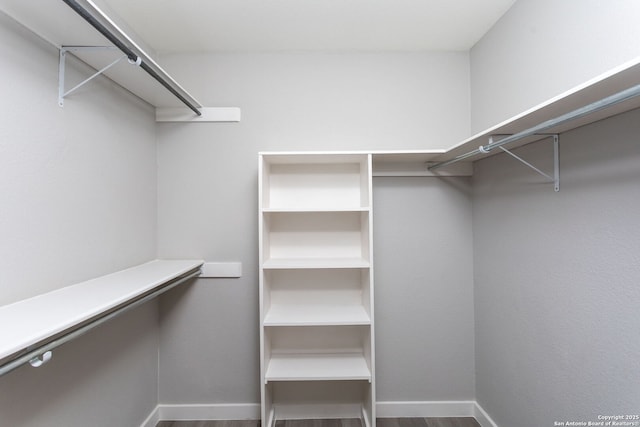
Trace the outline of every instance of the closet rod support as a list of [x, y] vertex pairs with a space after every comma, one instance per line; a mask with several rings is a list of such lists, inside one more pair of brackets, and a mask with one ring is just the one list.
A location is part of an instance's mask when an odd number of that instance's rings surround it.
[[37, 368], [50, 361], [52, 357], [52, 352], [50, 351], [46, 351], [40, 356], [33, 357], [33, 358], [29, 360], [30, 365]]
[[549, 180], [549, 181], [554, 182], [554, 177], [553, 177], [525, 160], [504, 147], [499, 147], [502, 151], [524, 164], [535, 171], [536, 172]]
[[63, 47], [60, 49], [59, 62], [59, 80], [58, 103], [60, 107], [64, 107], [64, 98], [87, 83], [100, 75], [124, 59], [126, 55], [121, 56], [86, 79], [69, 90], [65, 91], [66, 53], [70, 51], [89, 50], [96, 50], [113, 49], [115, 48], [98, 46], [95, 47], [91, 46], [77, 46], [73, 47]]
[[[497, 147], [504, 152], [524, 164], [549, 180], [549, 181], [554, 183], [554, 191], [557, 192], [559, 191], [559, 151], [558, 147], [559, 139], [559, 134], [551, 134], [546, 136], [553, 138], [554, 160], [554, 174], [553, 176], [543, 171], [514, 153], [502, 146]], [[493, 143], [493, 137], [490, 137], [490, 144]]]

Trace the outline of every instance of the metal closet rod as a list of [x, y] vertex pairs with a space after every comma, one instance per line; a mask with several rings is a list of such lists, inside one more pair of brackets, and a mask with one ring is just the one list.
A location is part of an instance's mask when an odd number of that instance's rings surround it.
[[138, 63], [140, 60], [139, 66], [155, 79], [181, 101], [197, 115], [201, 117], [202, 113], [188, 100], [145, 62], [132, 50], [90, 13], [75, 0], [62, 0], [71, 8], [125, 54], [132, 63]]
[[48, 352], [74, 339], [112, 319], [119, 316], [124, 313], [147, 302], [165, 292], [188, 280], [199, 276], [201, 271], [200, 266], [167, 282], [160, 287], [147, 293], [97, 317], [67, 332], [63, 335], [37, 347], [30, 349], [25, 353], [0, 365], [0, 376], [4, 375], [25, 364], [30, 363], [34, 366], [39, 366], [47, 361], [50, 357], [48, 357], [42, 362], [35, 364], [32, 361], [44, 356]]
[[487, 144], [467, 153], [458, 156], [450, 160], [436, 163], [428, 167], [429, 170], [434, 170], [475, 156], [481, 154], [486, 154], [493, 149], [533, 135], [543, 133], [555, 127], [615, 105], [640, 95], [640, 84], [639, 84], [582, 107], [541, 123], [525, 130], [506, 137], [498, 141]]

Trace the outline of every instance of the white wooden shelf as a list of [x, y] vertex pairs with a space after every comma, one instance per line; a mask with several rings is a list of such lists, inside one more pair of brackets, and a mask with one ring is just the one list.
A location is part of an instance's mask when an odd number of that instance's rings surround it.
[[358, 212], [368, 212], [371, 210], [369, 207], [343, 208], [333, 208], [318, 207], [314, 208], [265, 208], [261, 211], [266, 214], [289, 213], [325, 213]]
[[342, 269], [365, 268], [369, 268], [371, 263], [367, 260], [362, 258], [278, 258], [274, 259], [270, 259], [264, 262], [263, 269]]
[[362, 305], [340, 305], [318, 304], [277, 304], [270, 307], [264, 319], [264, 326], [304, 326], [327, 325], [369, 325], [371, 322], [371, 318]]
[[265, 376], [265, 382], [278, 381], [325, 381], [348, 380], [362, 380], [371, 381], [371, 372], [363, 355], [356, 353], [337, 353], [335, 354], [274, 354], [271, 358]]
[[66, 287], [8, 305], [0, 307], [0, 325], [4, 325], [0, 330], [0, 359], [5, 359], [75, 328], [127, 304], [160, 288], [167, 283], [199, 268], [204, 262], [200, 260], [154, 260], [141, 265], [91, 280]]

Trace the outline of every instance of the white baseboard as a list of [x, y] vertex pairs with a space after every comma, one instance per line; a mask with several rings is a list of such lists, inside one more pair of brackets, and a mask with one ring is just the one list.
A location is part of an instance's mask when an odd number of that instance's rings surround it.
[[260, 419], [260, 404], [248, 403], [243, 404], [159, 404], [160, 420], [173, 420], [177, 421], [198, 420], [233, 420]]
[[376, 402], [376, 417], [381, 418], [412, 417], [470, 417], [474, 415], [474, 411], [475, 401], [406, 401], [402, 402]]
[[140, 427], [155, 427], [159, 421], [161, 421], [160, 417], [159, 406], [156, 406], [154, 409], [145, 420], [141, 425]]
[[497, 425], [491, 418], [483, 408], [476, 402], [475, 403], [474, 412], [474, 416], [478, 422], [482, 427], [498, 427]]
[[[376, 402], [376, 417], [381, 418], [408, 417], [475, 417], [481, 427], [499, 427], [480, 405], [475, 401], [408, 401], [404, 402]], [[244, 404], [159, 404], [139, 427], [155, 427], [159, 421], [220, 420], [256, 420], [260, 418], [260, 405], [253, 403]]]

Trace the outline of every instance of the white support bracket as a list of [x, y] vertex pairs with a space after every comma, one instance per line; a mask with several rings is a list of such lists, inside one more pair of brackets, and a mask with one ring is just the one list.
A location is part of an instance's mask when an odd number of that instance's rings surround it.
[[[128, 57], [124, 54], [80, 83], [70, 89], [65, 91], [65, 70], [66, 56], [67, 52], [86, 51], [90, 51], [119, 50], [114, 46], [64, 46], [60, 48], [59, 59], [59, 76], [58, 99], [58, 103], [60, 107], [64, 107], [64, 98], [96, 77], [102, 74], [110, 68], [118, 63]], [[136, 65], [140, 65], [138, 62]]]
[[[558, 193], [560, 188], [559, 175], [559, 134], [541, 134], [539, 135], [552, 138], [554, 155], [554, 167], [553, 176], [543, 171], [525, 160], [502, 146], [497, 147], [503, 151], [535, 171], [549, 180], [549, 182], [554, 182], [554, 191]], [[502, 135], [494, 135], [489, 138], [489, 144], [492, 144], [494, 136], [504, 136]]]

